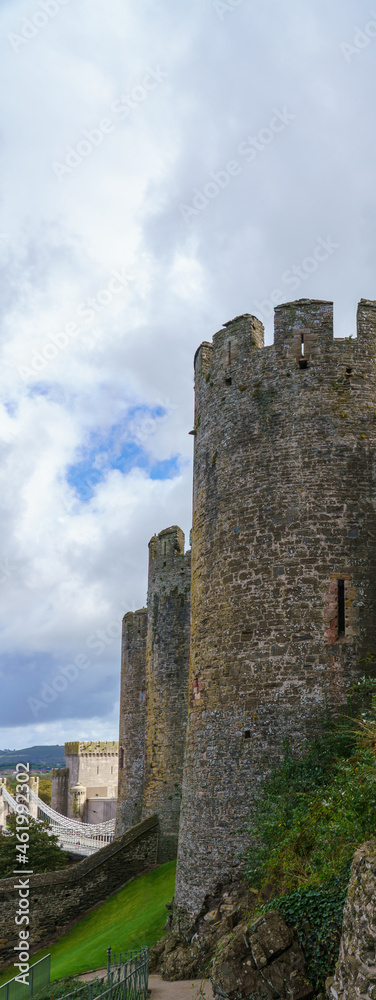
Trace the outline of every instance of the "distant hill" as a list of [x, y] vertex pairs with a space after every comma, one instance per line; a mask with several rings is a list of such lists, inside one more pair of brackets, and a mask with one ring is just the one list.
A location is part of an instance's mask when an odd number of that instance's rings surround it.
[[32, 770], [49, 770], [56, 767], [65, 767], [64, 746], [56, 745], [51, 746], [34, 746], [13, 751], [7, 750], [0, 750], [0, 771], [8, 770], [12, 770], [17, 763], [29, 763]]

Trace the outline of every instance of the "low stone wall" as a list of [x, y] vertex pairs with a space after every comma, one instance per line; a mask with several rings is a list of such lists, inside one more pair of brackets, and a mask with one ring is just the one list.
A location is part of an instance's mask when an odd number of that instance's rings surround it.
[[[85, 912], [104, 900], [131, 879], [156, 865], [158, 849], [158, 817], [154, 815], [128, 830], [124, 835], [86, 859], [67, 869], [30, 876], [29, 882], [30, 918], [30, 952], [34, 952], [45, 946], [61, 935], [65, 927], [81, 918]], [[16, 877], [0, 880], [0, 969], [14, 961], [14, 947], [18, 942], [19, 927], [15, 923], [19, 902], [19, 894], [14, 885], [20, 880]]]

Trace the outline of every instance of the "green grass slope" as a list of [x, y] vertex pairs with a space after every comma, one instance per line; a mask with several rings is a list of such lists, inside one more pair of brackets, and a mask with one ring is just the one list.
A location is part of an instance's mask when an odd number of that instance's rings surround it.
[[[51, 980], [58, 979], [70, 974], [76, 974], [105, 966], [107, 959], [107, 947], [110, 946], [114, 952], [154, 944], [162, 935], [167, 916], [166, 903], [170, 901], [174, 894], [176, 862], [169, 862], [151, 872], [136, 878], [81, 920], [68, 932], [49, 948], [45, 948], [32, 957], [33, 963], [51, 951]], [[13, 968], [0, 974], [0, 985], [15, 975]]]

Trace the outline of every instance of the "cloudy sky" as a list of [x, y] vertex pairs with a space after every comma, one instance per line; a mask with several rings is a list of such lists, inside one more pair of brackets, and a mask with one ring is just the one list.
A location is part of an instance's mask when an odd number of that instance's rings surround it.
[[302, 297], [334, 299], [336, 335], [354, 334], [358, 298], [375, 298], [375, 117], [376, 11], [356, 0], [190, 0], [189, 4], [160, 0], [0, 0], [2, 96], [0, 238], [1, 280], [1, 379], [0, 418], [1, 458], [0, 643], [1, 749], [62, 742], [74, 738], [117, 738], [121, 616], [145, 603], [148, 541], [153, 533], [177, 522], [188, 535], [191, 523], [191, 491], [193, 354], [200, 343], [237, 314], [250, 311], [264, 320], [267, 344], [272, 342], [272, 303]]

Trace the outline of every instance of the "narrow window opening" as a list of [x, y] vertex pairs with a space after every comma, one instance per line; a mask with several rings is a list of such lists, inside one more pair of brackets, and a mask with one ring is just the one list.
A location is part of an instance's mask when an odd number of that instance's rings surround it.
[[338, 636], [345, 636], [345, 595], [344, 580], [339, 578], [338, 583]]
[[228, 363], [230, 366], [231, 362], [231, 341], [229, 341], [228, 344]]
[[301, 357], [304, 358], [305, 353], [304, 334], [301, 334]]
[[164, 541], [163, 544], [163, 557], [166, 557], [166, 541]]
[[97, 766], [97, 775], [99, 775], [99, 766]]
[[227, 377], [225, 380], [226, 387], [227, 386], [231, 386], [232, 384], [232, 379], [231, 377]]
[[119, 749], [119, 770], [124, 769], [124, 749], [125, 748], [121, 747]]
[[302, 369], [307, 369], [308, 367], [308, 363], [306, 359], [302, 358], [300, 358], [299, 361], [299, 368]]
[[251, 731], [249, 730], [245, 730], [244, 735], [244, 739], [246, 740], [250, 740], [251, 738]]
[[352, 375], [353, 371], [353, 369], [351, 368], [346, 368], [346, 375], [348, 376]]
[[141, 630], [140, 627], [140, 620], [138, 617], [137, 622], [137, 631], [139, 635]]

